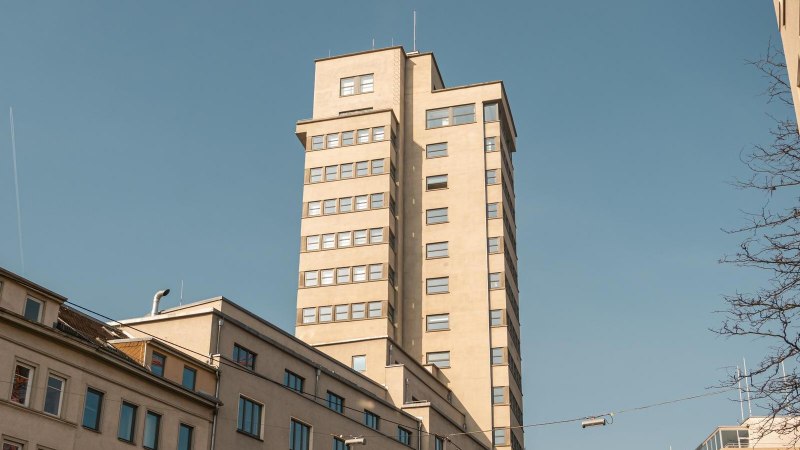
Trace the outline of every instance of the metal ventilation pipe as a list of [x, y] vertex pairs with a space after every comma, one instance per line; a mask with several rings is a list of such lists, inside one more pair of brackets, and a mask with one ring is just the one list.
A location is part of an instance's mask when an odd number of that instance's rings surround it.
[[159, 291], [154, 295], [153, 299], [152, 310], [150, 316], [154, 316], [158, 314], [158, 309], [159, 303], [161, 298], [168, 295], [170, 291], [170, 289], [167, 289]]

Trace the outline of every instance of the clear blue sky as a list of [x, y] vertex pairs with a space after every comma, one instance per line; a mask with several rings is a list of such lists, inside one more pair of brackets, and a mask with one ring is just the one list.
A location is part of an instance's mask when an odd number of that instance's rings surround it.
[[[743, 60], [757, 57], [777, 35], [772, 2], [715, 0], [577, 0], [504, 2], [238, 2], [2, 2], [0, 12], [0, 266], [20, 272], [7, 107], [14, 106], [21, 185], [26, 276], [85, 305], [121, 318], [145, 314], [156, 289], [172, 287], [166, 306], [176, 305], [181, 278], [187, 301], [223, 294], [289, 331], [293, 330], [302, 180], [303, 153], [293, 133], [295, 120], [311, 116], [314, 58], [365, 49], [399, 43], [410, 49], [412, 8], [419, 11], [418, 47], [435, 52], [447, 86], [504, 79], [519, 133], [516, 167], [526, 422], [531, 423], [620, 409], [702, 392], [745, 355], [754, 362], [761, 354], [760, 343], [723, 340], [706, 330], [717, 325], [722, 294], [757, 287], [762, 275], [716, 263], [722, 255], [735, 251], [738, 240], [721, 232], [742, 222], [741, 209], [756, 209], [763, 199], [726, 184], [745, 171], [738, 157], [749, 145], [769, 139], [763, 81]], [[526, 435], [529, 448], [693, 449], [717, 425], [734, 423], [739, 405], [719, 397], [618, 416], [614, 426], [584, 431], [574, 424], [532, 429]]]

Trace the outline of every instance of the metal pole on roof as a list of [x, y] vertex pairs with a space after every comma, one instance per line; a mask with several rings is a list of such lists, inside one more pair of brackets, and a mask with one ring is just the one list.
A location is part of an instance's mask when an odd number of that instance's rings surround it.
[[413, 51], [417, 51], [416, 42], [416, 12], [414, 9], [413, 14]]
[[752, 413], [750, 393], [750, 389], [749, 376], [747, 371], [746, 362], [745, 358], [743, 356], [743, 365], [745, 380], [746, 392], [747, 396], [748, 412], [748, 418], [752, 417]]
[[739, 368], [737, 365], [736, 370], [736, 376], [738, 385], [740, 409], [741, 420], [740, 424], [744, 422], [744, 420], [743, 399], [741, 381], [741, 373]]

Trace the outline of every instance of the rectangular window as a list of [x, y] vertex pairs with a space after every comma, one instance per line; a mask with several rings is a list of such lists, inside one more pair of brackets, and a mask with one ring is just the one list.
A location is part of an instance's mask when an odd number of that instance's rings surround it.
[[359, 77], [360, 85], [360, 93], [369, 93], [373, 92], [374, 86], [374, 78], [372, 74], [364, 75]]
[[374, 228], [370, 229], [370, 243], [374, 244], [383, 242], [383, 228]]
[[361, 129], [357, 130], [357, 143], [360, 144], [368, 143], [369, 141], [370, 130], [368, 129]]
[[328, 181], [335, 181], [338, 177], [338, 166], [333, 165], [335, 166], [329, 166], [325, 167], [325, 180]]
[[492, 237], [488, 238], [488, 252], [491, 253], [496, 253], [500, 252], [500, 238], [498, 237]]
[[354, 131], [346, 131], [342, 133], [342, 145], [353, 145], [354, 143]]
[[326, 136], [327, 145], [326, 147], [330, 149], [333, 148], [339, 147], [339, 135], [340, 134], [336, 133], [334, 134], [330, 134]]
[[426, 244], [426, 257], [430, 259], [431, 258], [439, 258], [448, 257], [448, 242], [439, 242], [437, 243], [432, 243]]
[[137, 406], [126, 402], [122, 402], [120, 412], [118, 427], [118, 439], [126, 442], [133, 443], [135, 434], [136, 415], [138, 408]]
[[351, 315], [352, 319], [361, 319], [365, 318], [366, 310], [366, 303], [355, 303], [351, 305]]
[[336, 200], [334, 199], [329, 199], [324, 201], [324, 207], [323, 214], [328, 215], [337, 213], [336, 212]]
[[372, 135], [372, 141], [375, 142], [383, 141], [385, 137], [385, 131], [384, 127], [376, 127], [372, 129], [373, 134]]
[[338, 268], [337, 271], [337, 284], [345, 284], [350, 282], [350, 270], [349, 266], [344, 268]]
[[435, 128], [442, 127], [450, 125], [450, 108], [440, 108], [426, 111], [426, 124], [427, 128]]
[[312, 251], [315, 250], [319, 250], [320, 239], [320, 235], [315, 235], [313, 236], [307, 236], [306, 239], [306, 250]]
[[323, 135], [318, 135], [320, 136], [312, 136], [312, 140], [311, 149], [314, 150], [319, 150], [323, 149], [324, 145]]
[[44, 407], [43, 408], [44, 412], [56, 416], [60, 416], [63, 397], [64, 387], [66, 380], [60, 377], [49, 375], [45, 395]]
[[158, 446], [160, 430], [160, 426], [161, 416], [151, 411], [147, 411], [144, 424], [143, 447], [147, 449], [156, 450]]
[[245, 367], [253, 371], [255, 367], [256, 354], [245, 348], [235, 343], [233, 353], [233, 361], [241, 366]]
[[313, 287], [318, 285], [318, 272], [316, 271], [308, 271], [304, 272], [304, 286], [307, 287]]
[[485, 139], [485, 152], [492, 152], [497, 150], [496, 139], [496, 137], [488, 137], [486, 138]]
[[388, 273], [387, 278], [391, 287], [396, 287], [395, 276], [394, 268], [390, 267], [388, 269]]
[[319, 201], [311, 201], [313, 202], [308, 202], [308, 213], [307, 211], [308, 216], [319, 216], [321, 213], [321, 202]]
[[37, 322], [41, 322], [42, 318], [43, 303], [41, 301], [31, 298], [27, 298], [24, 309], [24, 317], [31, 321]]
[[194, 428], [188, 425], [181, 423], [179, 428], [178, 445], [178, 450], [191, 450], [193, 441], [193, 432]]
[[506, 403], [505, 394], [505, 387], [492, 387], [492, 404], [501, 404]]
[[166, 356], [153, 351], [151, 357], [150, 369], [153, 374], [162, 378], [164, 374], [166, 360]]
[[261, 438], [261, 418], [263, 405], [262, 405], [244, 397], [239, 397], [239, 406], [237, 425], [237, 430], [241, 432], [257, 438]]
[[368, 208], [368, 196], [364, 195], [360, 196], [356, 196], [355, 198], [356, 206], [356, 210], [367, 210]]
[[102, 410], [102, 405], [104, 394], [101, 392], [88, 387], [85, 399], [83, 417], [82, 422], [82, 426], [95, 431], [99, 430], [100, 421]]
[[427, 327], [427, 331], [449, 330], [449, 314], [439, 314], [437, 315], [428, 315], [426, 318]]
[[437, 175], [435, 176], [430, 176], [426, 178], [426, 190], [431, 190], [444, 189], [448, 187], [448, 179], [447, 175]]
[[320, 281], [321, 285], [330, 285], [334, 284], [334, 270], [332, 269], [325, 269], [320, 271]]
[[490, 122], [499, 120], [498, 103], [489, 103], [484, 105], [484, 122]]
[[504, 429], [495, 429], [493, 433], [493, 438], [495, 447], [496, 446], [502, 446], [507, 444], [506, 439], [506, 430]]
[[384, 194], [382, 193], [374, 193], [376, 194], [371, 194], [371, 207], [372, 209], [383, 208], [384, 206]]
[[376, 414], [365, 410], [364, 417], [364, 424], [368, 427], [378, 431], [380, 422], [380, 417]]
[[354, 244], [357, 245], [365, 245], [368, 243], [367, 240], [367, 230], [357, 230], [353, 232], [354, 234]]
[[379, 159], [377, 160], [372, 160], [371, 163], [371, 173], [374, 175], [381, 174], [385, 173], [384, 163], [384, 159]]
[[332, 309], [334, 309], [330, 306], [321, 306], [319, 309], [319, 320], [321, 323], [324, 322], [328, 322], [332, 321]]
[[342, 213], [351, 212], [352, 210], [352, 197], [348, 197], [344, 198], [340, 198], [339, 201], [339, 211]]
[[382, 313], [382, 302], [378, 301], [374, 302], [370, 302], [368, 305], [368, 314], [370, 318], [372, 318], [381, 317]]
[[351, 232], [347, 231], [349, 232], [342, 232], [338, 233], [338, 247], [342, 248], [343, 247], [350, 247], [352, 244], [352, 237]]
[[355, 94], [355, 77], [351, 77], [349, 78], [342, 78], [340, 81], [340, 96], [349, 96]]
[[426, 158], [433, 158], [444, 157], [448, 155], [447, 148], [447, 143], [437, 143], [435, 144], [430, 144], [426, 146]]
[[290, 441], [289, 450], [309, 450], [310, 442], [311, 430], [310, 426], [307, 425], [292, 419], [290, 429]]
[[383, 265], [381, 264], [373, 264], [369, 265], [369, 279], [372, 280], [379, 280], [383, 278], [383, 274], [382, 271]]
[[366, 281], [366, 266], [354, 266], [353, 269], [353, 281], [356, 282]]
[[340, 175], [342, 179], [348, 179], [353, 177], [353, 163], [347, 163], [341, 165], [341, 175]]
[[426, 280], [426, 290], [427, 294], [434, 294], [445, 293], [449, 292], [449, 277], [441, 277], [439, 278], [430, 278]]
[[489, 203], [491, 204], [487, 204], [487, 218], [498, 218], [499, 216], [499, 203]]
[[492, 289], [500, 288], [501, 286], [501, 274], [499, 273], [490, 273], [489, 276], [489, 288]]
[[322, 181], [322, 168], [311, 168], [310, 171], [309, 179], [310, 183], [317, 183]]
[[337, 321], [341, 321], [348, 320], [349, 316], [349, 305], [336, 305], [335, 308], [335, 320]]
[[368, 161], [361, 161], [356, 163], [356, 176], [361, 177], [369, 175], [369, 166]]
[[438, 436], [434, 436], [434, 441], [435, 445], [434, 446], [434, 450], [444, 450], [444, 438]]
[[357, 355], [352, 357], [352, 366], [353, 370], [360, 372], [366, 371], [366, 355]]
[[338, 438], [334, 437], [333, 440], [333, 450], [348, 450], [346, 445], [344, 441]]
[[402, 443], [406, 445], [410, 446], [411, 438], [411, 432], [408, 430], [402, 427], [398, 426], [397, 440]]
[[24, 450], [24, 444], [18, 442], [14, 442], [7, 440], [3, 440], [2, 443], [2, 450]]
[[312, 323], [316, 322], [316, 308], [303, 308], [302, 311], [302, 323], [305, 324]]
[[426, 358], [427, 364], [432, 364], [440, 368], [450, 368], [450, 354], [449, 350], [444, 352], [431, 352], [427, 353]]
[[25, 406], [29, 405], [30, 398], [32, 387], [31, 387], [35, 370], [31, 367], [19, 364], [16, 364], [11, 394], [11, 401]]
[[492, 169], [490, 170], [486, 170], [486, 184], [489, 185], [497, 184], [498, 182], [497, 169]]
[[499, 326], [503, 325], [503, 310], [497, 309], [499, 310], [491, 310], [490, 313], [490, 325], [493, 326]]
[[288, 370], [285, 370], [284, 377], [284, 385], [289, 388], [297, 392], [303, 393], [304, 378]]
[[182, 386], [190, 390], [195, 390], [196, 385], [196, 381], [197, 371], [194, 369], [184, 365], [182, 377]]
[[453, 125], [456, 125], [475, 122], [475, 104], [471, 104], [467, 105], [456, 106], [452, 108]]
[[426, 111], [426, 122], [427, 128], [437, 128], [452, 125], [456, 125], [475, 122], [475, 104], [463, 105], [448, 108], [443, 108]]
[[331, 249], [335, 248], [336, 243], [335, 242], [335, 234], [331, 233], [329, 234], [323, 234], [322, 237], [322, 245], [323, 249]]
[[328, 408], [339, 413], [343, 413], [344, 407], [344, 398], [335, 394], [331, 391], [327, 391]]
[[430, 209], [426, 211], [426, 224], [434, 224], [443, 223], [448, 221], [448, 208], [438, 208], [436, 209]]
[[505, 359], [504, 348], [500, 347], [496, 347], [491, 349], [491, 365], [498, 365], [506, 363]]

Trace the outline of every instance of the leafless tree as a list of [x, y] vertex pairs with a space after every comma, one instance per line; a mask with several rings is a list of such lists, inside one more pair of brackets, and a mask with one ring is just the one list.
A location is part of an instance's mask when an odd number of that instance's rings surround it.
[[800, 143], [784, 56], [781, 50], [770, 43], [766, 55], [756, 61], [747, 61], [765, 77], [768, 86], [764, 94], [770, 102], [779, 102], [787, 107], [786, 118], [776, 118], [769, 145], [755, 145], [741, 157], [751, 172], [749, 176], [734, 183], [739, 188], [764, 192], [765, 203], [757, 212], [745, 213], [745, 225], [726, 232], [744, 236], [736, 253], [722, 258], [721, 262], [766, 271], [768, 279], [764, 286], [751, 293], [739, 293], [725, 296], [726, 308], [722, 325], [714, 331], [724, 336], [758, 338], [769, 344], [767, 354], [751, 368], [749, 379], [742, 381], [734, 375], [722, 382], [727, 386], [734, 387], [749, 380], [753, 401], [772, 419], [765, 429], [785, 435], [797, 436], [800, 425], [796, 420], [781, 420], [783, 416], [800, 417], [800, 374], [797, 367], [800, 360]]

